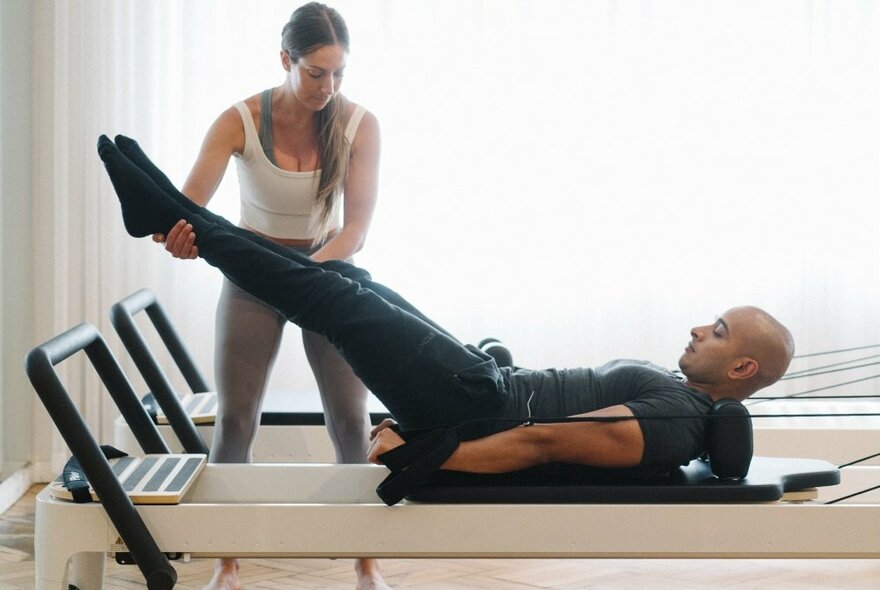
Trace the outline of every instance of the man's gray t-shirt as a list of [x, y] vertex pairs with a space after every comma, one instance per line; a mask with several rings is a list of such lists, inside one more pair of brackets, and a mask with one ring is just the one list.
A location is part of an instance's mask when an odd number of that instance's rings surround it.
[[517, 418], [554, 418], [572, 416], [619, 404], [627, 406], [638, 420], [644, 437], [645, 448], [640, 466], [667, 468], [683, 465], [705, 453], [704, 433], [705, 421], [702, 417], [708, 413], [713, 403], [709, 396], [688, 387], [679, 376], [649, 362], [633, 360], [616, 360], [596, 368], [532, 370], [512, 370], [504, 374], [510, 396], [503, 410], [504, 417]]

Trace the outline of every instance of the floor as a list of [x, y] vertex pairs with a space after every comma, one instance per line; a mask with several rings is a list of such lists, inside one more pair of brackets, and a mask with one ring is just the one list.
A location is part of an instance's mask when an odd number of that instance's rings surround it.
[[[387, 581], [397, 590], [427, 589], [438, 590], [617, 589], [694, 589], [709, 588], [838, 589], [855, 590], [880, 588], [880, 562], [867, 560], [500, 560], [494, 559], [450, 560], [387, 559], [382, 564]], [[255, 590], [308, 589], [353, 589], [352, 560], [301, 559], [251, 559], [242, 562], [242, 580], [245, 588]], [[34, 590], [33, 534], [35, 497], [40, 488], [34, 487], [0, 518], [0, 590]], [[198, 559], [189, 563], [173, 562], [179, 576], [176, 588], [180, 590], [198, 590], [210, 576], [214, 560]], [[146, 588], [135, 566], [118, 566], [109, 558], [104, 586], [106, 590], [129, 590]]]

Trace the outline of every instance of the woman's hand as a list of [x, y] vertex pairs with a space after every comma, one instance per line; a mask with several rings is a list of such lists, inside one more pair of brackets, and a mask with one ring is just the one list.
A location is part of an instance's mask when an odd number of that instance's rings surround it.
[[378, 464], [382, 464], [378, 457], [386, 452], [403, 445], [406, 442], [390, 427], [396, 424], [392, 419], [386, 419], [372, 430], [370, 438], [371, 442], [368, 452], [368, 460], [373, 463]]
[[196, 236], [191, 225], [181, 218], [169, 231], [167, 236], [160, 234], [153, 234], [153, 241], [157, 243], [164, 243], [166, 251], [172, 254], [173, 257], [181, 259], [195, 259], [198, 255], [198, 249], [194, 244]]

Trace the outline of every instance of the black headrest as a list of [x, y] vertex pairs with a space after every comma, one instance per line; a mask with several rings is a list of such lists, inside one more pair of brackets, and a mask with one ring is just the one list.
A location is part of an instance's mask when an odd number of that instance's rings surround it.
[[748, 473], [753, 453], [753, 436], [751, 419], [748, 410], [737, 400], [727, 398], [715, 402], [710, 411], [706, 426], [706, 443], [707, 453], [713, 474], [722, 479], [735, 478], [744, 479]]

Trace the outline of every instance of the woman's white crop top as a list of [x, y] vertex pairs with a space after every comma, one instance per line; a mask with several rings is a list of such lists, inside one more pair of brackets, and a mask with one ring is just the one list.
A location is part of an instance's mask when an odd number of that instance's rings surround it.
[[[241, 222], [250, 228], [270, 237], [292, 239], [312, 239], [319, 237], [311, 233], [310, 222], [315, 211], [317, 192], [320, 180], [321, 170], [304, 172], [287, 171], [272, 164], [263, 151], [250, 110], [243, 101], [235, 104], [242, 118], [245, 132], [245, 141], [243, 153], [235, 155], [241, 194]], [[360, 105], [356, 105], [345, 131], [345, 137], [350, 147], [365, 110]], [[341, 224], [341, 198], [335, 206], [329, 226], [330, 231], [338, 229]]]

